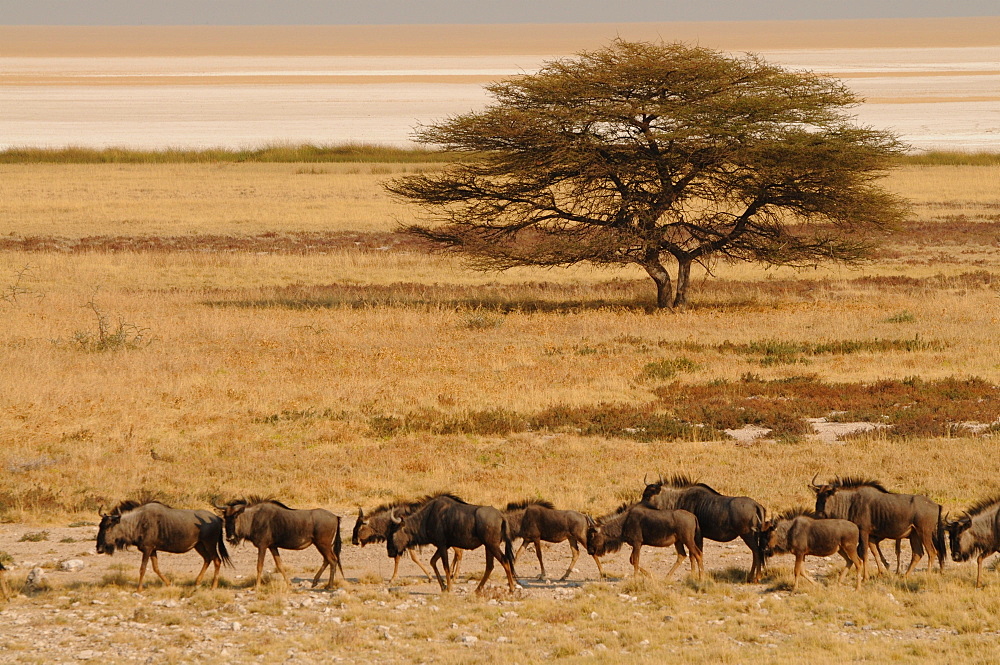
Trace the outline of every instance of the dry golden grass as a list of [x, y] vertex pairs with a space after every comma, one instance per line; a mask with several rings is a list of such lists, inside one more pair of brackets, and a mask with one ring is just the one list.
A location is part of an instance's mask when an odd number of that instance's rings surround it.
[[[951, 203], [975, 223], [990, 224], [998, 199], [995, 167], [923, 167], [898, 170], [891, 186], [916, 200], [915, 218], [928, 226], [916, 241], [905, 234], [880, 261], [863, 270], [765, 271], [746, 266], [717, 266], [716, 277], [698, 276], [688, 311], [651, 313], [652, 289], [637, 271], [518, 270], [499, 275], [472, 274], [451, 258], [410, 250], [283, 254], [232, 252], [0, 252], [0, 441], [5, 483], [0, 488], [0, 518], [44, 526], [93, 516], [98, 508], [146, 489], [179, 506], [200, 507], [217, 495], [272, 494], [295, 505], [323, 505], [345, 513], [356, 506], [446, 489], [483, 504], [541, 495], [563, 506], [599, 513], [637, 495], [644, 474], [686, 472], [728, 493], [753, 495], [774, 511], [810, 500], [805, 484], [815, 473], [875, 476], [898, 491], [926, 493], [953, 511], [996, 490], [994, 437], [892, 439], [874, 435], [831, 444], [800, 437], [785, 442], [587, 437], [567, 429], [488, 434], [379, 430], [378, 423], [423, 412], [458, 418], [495, 409], [530, 415], [551, 406], [648, 405], [670, 380], [701, 386], [753, 373], [766, 380], [813, 374], [822, 383], [975, 376], [1000, 382], [1000, 355], [995, 338], [1000, 254], [986, 234], [958, 240], [937, 205]], [[904, 662], [987, 662], [995, 648], [996, 604], [990, 591], [974, 593], [968, 568], [952, 566], [943, 578], [874, 581], [857, 594], [840, 587], [787, 595], [790, 563], [780, 560], [763, 587], [734, 584], [734, 571], [717, 569], [709, 582], [591, 584], [567, 600], [533, 596], [518, 602], [518, 617], [496, 620], [508, 608], [462, 597], [433, 599], [439, 612], [386, 610], [411, 598], [405, 591], [357, 585], [343, 602], [344, 625], [323, 623], [312, 610], [284, 608], [280, 594], [256, 600], [252, 614], [272, 617], [301, 640], [249, 631], [227, 635], [237, 653], [285, 659], [289, 648], [375, 661], [391, 652], [399, 660], [534, 662], [555, 657], [628, 662], [657, 659], [744, 662], [897, 658]], [[326, 173], [297, 173], [301, 165], [5, 166], [2, 235], [239, 235], [271, 231], [392, 229], [395, 216], [413, 215], [387, 201], [370, 167], [322, 166]], [[764, 363], [759, 355], [719, 351], [725, 345], [918, 340], [927, 346], [804, 356], [793, 363]], [[199, 613], [144, 609], [111, 582], [74, 589], [73, 600], [109, 602], [108, 612], [139, 612], [143, 622], [193, 631]], [[234, 589], [197, 597], [196, 605], [230, 617]], [[58, 589], [12, 604], [20, 612], [32, 613], [47, 604], [68, 593]], [[121, 338], [104, 351], [93, 350], [101, 313]], [[155, 646], [180, 657], [191, 640], [158, 632]], [[650, 380], [647, 365], [662, 362], [682, 370], [669, 380]], [[27, 655], [30, 643], [0, 636], [0, 646]], [[463, 633], [481, 638], [474, 648], [454, 642]], [[395, 639], [389, 648], [376, 626], [388, 624]], [[163, 589], [157, 599], [189, 593]]]
[[0, 187], [5, 203], [0, 214], [0, 229], [16, 230], [16, 234], [75, 237], [98, 235], [174, 236], [196, 233], [247, 234], [290, 229], [299, 231], [334, 230], [368, 231], [393, 229], [396, 223], [412, 220], [412, 210], [392, 202], [378, 186], [387, 176], [432, 167], [416, 164], [394, 165], [366, 164], [221, 164], [99, 165], [52, 164], [0, 166]]

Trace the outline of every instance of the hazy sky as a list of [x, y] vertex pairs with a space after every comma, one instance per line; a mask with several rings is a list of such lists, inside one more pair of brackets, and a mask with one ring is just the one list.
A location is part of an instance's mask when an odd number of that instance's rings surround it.
[[747, 20], [992, 16], [1000, 15], [999, 0], [507, 0], [500, 2], [489, 0], [0, 0], [0, 24], [120, 25], [281, 24], [512, 23], [576, 23]]

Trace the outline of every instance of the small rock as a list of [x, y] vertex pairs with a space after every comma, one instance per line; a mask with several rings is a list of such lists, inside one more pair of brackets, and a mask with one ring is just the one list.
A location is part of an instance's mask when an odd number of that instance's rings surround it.
[[594, 620], [598, 618], [599, 618], [599, 616], [597, 612], [591, 612], [589, 616], [590, 616], [590, 619]]
[[60, 562], [59, 566], [60, 570], [64, 572], [69, 572], [71, 573], [81, 571], [85, 566], [84, 560], [76, 559], [71, 559]]
[[506, 643], [510, 641], [506, 636], [501, 636], [497, 638], [496, 642], [501, 643]]
[[230, 624], [230, 630], [231, 630], [235, 632], [240, 631], [242, 627], [241, 623], [237, 621], [235, 621]]
[[40, 590], [46, 588], [48, 584], [44, 570], [39, 567], [33, 567], [29, 573], [25, 581], [25, 585], [28, 590]]
[[457, 640], [461, 643], [469, 645], [474, 644], [478, 642], [478, 637], [471, 635], [464, 635]]
[[93, 650], [88, 650], [79, 651], [75, 656], [76, 660], [90, 660], [100, 655], [99, 653]]

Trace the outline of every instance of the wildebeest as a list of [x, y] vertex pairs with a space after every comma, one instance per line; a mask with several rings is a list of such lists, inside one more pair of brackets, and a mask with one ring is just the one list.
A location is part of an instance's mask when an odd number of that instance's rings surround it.
[[6, 576], [6, 568], [0, 561], [0, 594], [2, 594], [4, 601], [9, 600], [9, 593], [7, 585]]
[[[475, 591], [480, 592], [492, 573], [495, 559], [499, 560], [506, 573], [510, 591], [514, 591], [515, 581], [513, 547], [507, 522], [497, 508], [469, 504], [453, 494], [439, 494], [427, 498], [419, 508], [405, 517], [398, 517], [390, 511], [390, 525], [386, 540], [389, 557], [399, 556], [410, 547], [421, 545], [432, 545], [437, 548], [430, 562], [442, 591], [451, 591], [452, 577], [448, 560], [448, 548], [458, 548], [472, 550], [484, 545], [486, 554], [486, 569]], [[442, 560], [446, 578], [442, 578], [437, 566], [437, 560]]]
[[116, 550], [134, 546], [141, 551], [142, 555], [137, 591], [142, 591], [147, 564], [150, 560], [154, 571], [166, 586], [171, 584], [159, 569], [157, 553], [161, 551], [172, 553], [184, 553], [194, 549], [202, 556], [204, 564], [195, 581], [196, 585], [200, 583], [210, 563], [214, 563], [215, 568], [211, 586], [216, 589], [222, 563], [231, 564], [224, 542], [222, 521], [210, 511], [176, 509], [156, 501], [142, 502], [127, 500], [122, 502], [107, 514], [102, 514], [96, 543], [97, 553], [113, 554]]
[[690, 552], [692, 573], [701, 578], [704, 573], [702, 551], [697, 543], [701, 535], [697, 518], [694, 514], [686, 510], [657, 509], [641, 503], [622, 504], [615, 512], [600, 518], [587, 530], [587, 552], [596, 558], [617, 551], [624, 544], [629, 544], [632, 549], [629, 560], [633, 567], [634, 575], [638, 576], [640, 572], [648, 576], [648, 571], [640, 567], [640, 552], [643, 545], [658, 547], [674, 546], [677, 554], [676, 560], [666, 575], [668, 579], [687, 557], [685, 549]]
[[[546, 578], [541, 545], [542, 541], [554, 543], [559, 543], [568, 540], [571, 551], [571, 561], [561, 580], [567, 579], [578, 560], [580, 542], [586, 549], [588, 527], [593, 523], [592, 519], [582, 513], [571, 510], [556, 510], [551, 502], [540, 500], [529, 500], [509, 503], [502, 512], [509, 525], [512, 539], [521, 538], [521, 543], [515, 554], [515, 563], [529, 542], [534, 544], [541, 571], [538, 579]], [[599, 557], [593, 557], [602, 577], [604, 576]]]
[[[360, 507], [358, 515], [352, 534], [352, 544], [361, 547], [371, 543], [385, 542], [390, 523], [390, 512], [399, 517], [403, 517], [409, 514], [422, 505], [420, 501], [398, 501], [381, 505], [370, 511], [366, 516]], [[408, 551], [412, 560], [423, 572], [429, 580], [433, 580], [431, 573], [417, 557], [415, 549], [411, 547]], [[452, 576], [457, 578], [462, 558], [462, 549], [453, 549], [454, 565], [452, 569]], [[398, 573], [399, 562], [403, 555], [394, 557], [394, 568], [389, 583], [394, 581]]]
[[270, 551], [276, 567], [290, 587], [291, 582], [282, 564], [278, 549], [301, 550], [313, 544], [323, 557], [323, 563], [313, 579], [312, 587], [317, 585], [325, 569], [329, 566], [331, 570], [327, 588], [332, 588], [337, 568], [343, 573], [340, 558], [342, 543], [340, 531], [340, 517], [324, 509], [293, 509], [273, 499], [251, 496], [244, 499], [238, 499], [215, 507], [224, 520], [226, 536], [231, 544], [237, 545], [243, 540], [249, 540], [258, 550], [257, 570], [255, 588], [260, 587], [266, 551]]
[[[816, 493], [816, 512], [823, 517], [847, 519], [857, 524], [865, 547], [862, 555], [863, 577], [867, 579], [866, 558], [869, 541], [909, 537], [912, 555], [904, 577], [910, 574], [923, 556], [925, 550], [929, 553], [928, 572], [937, 554], [939, 566], [943, 570], [945, 552], [944, 531], [941, 506], [922, 495], [899, 494], [890, 492], [877, 481], [851, 477], [837, 478], [832, 482], [824, 485], [815, 485], [815, 476], [809, 487]], [[882, 573], [881, 561], [876, 556], [876, 564]]]
[[761, 548], [766, 558], [776, 554], [791, 553], [795, 555], [793, 590], [797, 587], [800, 575], [815, 585], [813, 579], [803, 567], [806, 555], [827, 556], [838, 553], [845, 559], [846, 566], [841, 571], [837, 582], [842, 581], [845, 574], [852, 565], [856, 567], [856, 589], [860, 588], [863, 573], [861, 558], [865, 544], [861, 541], [858, 526], [851, 521], [842, 519], [818, 519], [816, 514], [804, 508], [784, 512], [775, 519], [765, 523], [760, 534]]
[[722, 495], [706, 484], [698, 483], [683, 475], [675, 475], [668, 482], [661, 479], [654, 483], [647, 484], [642, 495], [643, 502], [660, 509], [681, 509], [689, 511], [697, 517], [701, 535], [697, 542], [699, 550], [703, 549], [703, 538], [720, 542], [728, 542], [740, 537], [751, 550], [753, 558], [748, 578], [752, 583], [760, 579], [765, 563], [763, 555], [759, 548], [758, 535], [766, 517], [765, 508], [749, 497], [737, 497]]
[[977, 571], [976, 588], [980, 588], [983, 564], [985, 558], [996, 552], [1000, 552], [1000, 496], [978, 502], [957, 519], [947, 523], [947, 527], [953, 561], [962, 562], [969, 560], [973, 555], [977, 555]]

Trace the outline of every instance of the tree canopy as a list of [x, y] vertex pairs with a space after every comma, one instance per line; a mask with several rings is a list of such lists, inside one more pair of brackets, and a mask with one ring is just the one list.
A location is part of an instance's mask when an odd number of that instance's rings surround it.
[[418, 130], [417, 141], [468, 155], [439, 172], [407, 176], [388, 183], [389, 192], [425, 207], [429, 221], [406, 230], [464, 254], [475, 268], [501, 270], [522, 265], [565, 266], [577, 263], [642, 266], [656, 284], [659, 307], [684, 305], [692, 265], [720, 260], [756, 262], [765, 265], [809, 265], [828, 260], [852, 263], [863, 259], [879, 235], [903, 219], [906, 204], [877, 183], [904, 147], [892, 133], [857, 125], [850, 111], [860, 100], [837, 79], [771, 65], [755, 54], [736, 56], [680, 43], [651, 43], [616, 40], [605, 48], [545, 64], [537, 73], [487, 85], [494, 101], [483, 110], [457, 116]]

